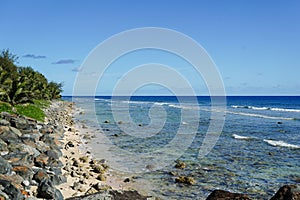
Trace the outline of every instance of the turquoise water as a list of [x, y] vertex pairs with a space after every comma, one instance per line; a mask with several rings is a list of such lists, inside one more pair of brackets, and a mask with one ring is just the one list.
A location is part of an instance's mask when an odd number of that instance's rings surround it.
[[[109, 97], [95, 97], [91, 98], [73, 98], [77, 105], [85, 110], [85, 114], [77, 118], [83, 120], [93, 128], [96, 137], [89, 145], [93, 154], [97, 157], [106, 159], [113, 168], [124, 171], [123, 173], [136, 176], [135, 184], [151, 194], [166, 199], [205, 199], [213, 189], [222, 189], [249, 194], [252, 198], [261, 199], [269, 199], [279, 187], [285, 184], [296, 183], [300, 178], [300, 97], [227, 97], [226, 111], [224, 112], [225, 123], [216, 143], [208, 154], [203, 157], [197, 157], [210, 124], [214, 121], [212, 117], [213, 112], [219, 112], [218, 105], [211, 111], [211, 101], [209, 97], [198, 97], [196, 102], [191, 98], [187, 97], [179, 99], [175, 97], [137, 97], [112, 99]], [[170, 170], [180, 175], [192, 176], [196, 181], [195, 185], [189, 186], [175, 183], [175, 176], [170, 175]], [[182, 170], [174, 168], [175, 162], [178, 158], [187, 164], [186, 168]], [[171, 145], [178, 136], [178, 141]], [[173, 147], [163, 149], [169, 145]], [[66, 101], [72, 98], [65, 97]]]

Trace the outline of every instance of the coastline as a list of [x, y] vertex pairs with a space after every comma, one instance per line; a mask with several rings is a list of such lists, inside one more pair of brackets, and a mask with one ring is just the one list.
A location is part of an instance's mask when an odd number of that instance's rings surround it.
[[[86, 126], [84, 122], [76, 120], [71, 124], [65, 126], [64, 130], [65, 130], [63, 139], [62, 140], [63, 144], [62, 155], [61, 160], [64, 166], [62, 169], [63, 174], [67, 177], [67, 182], [62, 184], [58, 186], [64, 197], [65, 198], [75, 197], [85, 195], [92, 194], [100, 191], [107, 190], [131, 190], [131, 184], [127, 182], [123, 182], [126, 177], [120, 177], [115, 173], [105, 164], [105, 160], [99, 160], [95, 159], [84, 143], [87, 143], [87, 140], [91, 138], [93, 134], [91, 129]], [[73, 105], [73, 109], [70, 116], [74, 119], [74, 116], [82, 114], [82, 112], [80, 109]]]
[[[96, 160], [92, 155], [85, 147], [83, 138], [86, 134], [92, 138], [93, 134], [89, 128], [83, 123], [79, 121], [74, 121], [74, 117], [80, 111], [72, 102], [56, 101], [52, 101], [50, 107], [45, 110], [46, 117], [45, 122], [40, 122], [30, 118], [19, 115], [6, 113], [4, 112], [0, 113], [0, 199], [56, 199], [60, 200], [65, 199], [73, 200], [80, 199], [144, 199], [157, 199], [156, 197], [144, 196], [132, 188], [131, 182], [124, 181], [126, 177], [119, 176], [106, 165], [104, 160]], [[300, 199], [300, 189], [299, 185], [284, 185], [278, 191], [271, 199]], [[210, 200], [223, 199], [251, 199], [248, 195], [219, 190], [215, 190], [206, 198]], [[180, 184], [186, 184], [185, 182], [179, 183]]]

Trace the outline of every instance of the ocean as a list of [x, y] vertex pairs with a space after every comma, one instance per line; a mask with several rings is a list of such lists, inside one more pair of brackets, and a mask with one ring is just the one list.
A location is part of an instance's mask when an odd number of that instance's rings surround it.
[[[226, 110], [218, 109], [218, 105], [212, 106], [211, 98], [206, 96], [192, 97], [150, 96], [116, 97], [65, 97], [62, 99], [76, 102], [76, 105], [84, 111], [84, 115], [78, 115], [75, 119], [87, 124], [91, 128], [94, 138], [86, 144], [96, 158], [105, 159], [112, 168], [125, 176], [132, 177], [133, 184], [139, 189], [149, 194], [165, 199], [205, 199], [213, 189], [222, 189], [246, 194], [255, 199], [270, 199], [281, 185], [300, 183], [300, 96], [226, 96]], [[177, 176], [186, 176], [193, 177], [196, 182], [194, 185], [187, 185], [174, 182]], [[213, 123], [222, 128], [218, 133], [209, 132], [209, 126]], [[186, 168], [178, 169], [174, 167], [178, 159], [186, 163]], [[225, 120], [224, 123], [213, 118], [213, 113], [221, 113]], [[203, 145], [205, 138], [209, 134], [213, 135], [210, 146]], [[199, 156], [199, 152], [204, 149], [209, 152], [205, 155]]]

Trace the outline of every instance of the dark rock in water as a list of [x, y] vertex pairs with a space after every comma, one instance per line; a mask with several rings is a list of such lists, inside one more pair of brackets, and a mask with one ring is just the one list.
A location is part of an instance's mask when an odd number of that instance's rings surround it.
[[281, 187], [277, 192], [270, 200], [300, 200], [300, 189], [299, 185], [285, 185]]
[[136, 191], [127, 191], [109, 190], [105, 190], [107, 191], [102, 191], [92, 194], [83, 196], [75, 197], [68, 198], [67, 200], [97, 200], [95, 199], [103, 200], [101, 199], [110, 200], [145, 200], [149, 199], [149, 196], [144, 196], [140, 194]]
[[130, 178], [125, 178], [123, 182], [130, 182], [131, 181]]
[[0, 174], [11, 174], [12, 172], [12, 167], [4, 158], [0, 156]]
[[176, 178], [175, 181], [177, 183], [182, 183], [190, 185], [192, 185], [196, 183], [194, 179], [194, 178], [186, 176], [180, 176]]
[[249, 200], [251, 199], [247, 196], [249, 195], [237, 193], [232, 193], [227, 191], [221, 190], [214, 190], [207, 198], [206, 200]]
[[237, 200], [249, 200], [250, 198], [245, 194], [233, 193], [223, 190], [214, 190], [207, 198], [206, 200], [232, 200], [230, 199]]
[[40, 198], [49, 199], [62, 200], [64, 199], [60, 191], [54, 187], [52, 182], [48, 179], [45, 179], [40, 182], [40, 183], [37, 190], [37, 197]]
[[283, 123], [279, 121], [278, 123], [277, 121], [277, 124], [281, 124]]
[[0, 179], [0, 186], [2, 187], [2, 191], [10, 198], [8, 199], [23, 199], [24, 197], [19, 189], [14, 186], [10, 181], [6, 180], [4, 180]]
[[176, 162], [175, 168], [182, 169], [186, 168], [186, 163], [185, 163], [182, 161], [179, 160], [177, 161]]

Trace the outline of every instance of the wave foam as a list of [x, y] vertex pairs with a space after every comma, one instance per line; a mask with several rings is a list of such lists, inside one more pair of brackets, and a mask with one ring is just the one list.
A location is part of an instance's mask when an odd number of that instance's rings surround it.
[[264, 139], [263, 141], [266, 142], [271, 145], [274, 146], [284, 147], [293, 148], [299, 149], [300, 147], [300, 145], [296, 145], [287, 143], [283, 141], [269, 140]]
[[235, 134], [233, 134], [232, 137], [236, 139], [245, 140], [253, 139], [250, 137], [242, 136]]
[[300, 112], [300, 110], [298, 109], [294, 109], [280, 108], [264, 107], [247, 106], [244, 106], [234, 105], [230, 107], [235, 108], [242, 108], [246, 109], [261, 110], [269, 110], [273, 111], [286, 112]]

